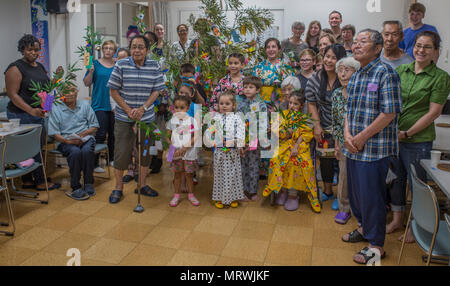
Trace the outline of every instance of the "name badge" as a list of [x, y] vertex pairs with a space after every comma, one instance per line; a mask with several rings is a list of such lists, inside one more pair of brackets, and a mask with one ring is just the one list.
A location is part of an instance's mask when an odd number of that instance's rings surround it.
[[377, 84], [373, 83], [369, 83], [368, 86], [368, 91], [370, 92], [374, 92], [378, 90], [378, 88]]

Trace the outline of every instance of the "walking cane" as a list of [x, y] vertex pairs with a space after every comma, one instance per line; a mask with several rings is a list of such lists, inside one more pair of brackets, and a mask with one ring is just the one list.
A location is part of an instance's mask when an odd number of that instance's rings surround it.
[[138, 198], [137, 205], [134, 209], [133, 211], [136, 212], [141, 213], [144, 211], [144, 207], [140, 204], [141, 192], [140, 193], [141, 187], [141, 168], [141, 134], [140, 130], [139, 125], [136, 125], [138, 136], [138, 180], [137, 184], [138, 192]]

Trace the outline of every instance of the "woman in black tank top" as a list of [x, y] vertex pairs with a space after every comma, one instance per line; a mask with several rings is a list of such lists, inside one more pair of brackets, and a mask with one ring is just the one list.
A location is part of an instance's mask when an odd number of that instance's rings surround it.
[[[29, 89], [32, 87], [32, 81], [43, 84], [47, 83], [50, 80], [43, 65], [36, 61], [39, 55], [40, 49], [40, 43], [38, 39], [31, 35], [25, 35], [19, 40], [18, 49], [22, 54], [23, 58], [11, 63], [7, 68], [5, 72], [5, 82], [8, 96], [10, 100], [7, 109], [7, 115], [9, 119], [15, 118], [19, 118], [21, 124], [41, 124], [43, 128], [41, 139], [41, 145], [44, 145], [45, 133], [44, 118], [45, 114], [40, 107], [32, 107], [31, 104], [35, 101], [32, 97], [34, 92]], [[30, 174], [23, 176], [22, 179], [24, 188], [35, 188], [39, 190], [45, 189], [45, 180], [41, 166]], [[48, 184], [49, 190], [59, 188], [60, 184]], [[34, 159], [38, 162], [42, 162], [39, 153]]]

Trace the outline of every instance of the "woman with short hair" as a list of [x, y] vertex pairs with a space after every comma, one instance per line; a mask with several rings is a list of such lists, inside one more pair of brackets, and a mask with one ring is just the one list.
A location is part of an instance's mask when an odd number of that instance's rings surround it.
[[[110, 96], [110, 91], [107, 85], [115, 64], [113, 57], [117, 50], [117, 46], [115, 42], [109, 39], [102, 44], [102, 57], [97, 60], [94, 60], [90, 70], [87, 71], [83, 80], [86, 87], [93, 85], [91, 97], [91, 106], [95, 113], [99, 124], [99, 128], [95, 136], [96, 144], [103, 144], [106, 139], [107, 134], [108, 136], [108, 140], [107, 144], [109, 149], [109, 155], [110, 161], [113, 161], [114, 155], [114, 114], [112, 110]], [[98, 173], [102, 173], [106, 171], [99, 166], [99, 154], [97, 154], [95, 161], [95, 167], [94, 172]]]
[[185, 24], [181, 24], [177, 26], [177, 32], [179, 39], [179, 40], [173, 43], [172, 46], [175, 50], [175, 52], [180, 60], [185, 56], [189, 47], [191, 42], [188, 38], [189, 29], [187, 25]]
[[305, 30], [305, 25], [301, 22], [297, 21], [293, 23], [291, 28], [292, 32], [292, 36], [286, 39], [281, 42], [281, 49], [284, 54], [288, 56], [291, 61], [290, 65], [294, 68], [298, 67], [299, 54], [305, 49], [308, 48], [308, 44], [304, 42], [301, 38]]

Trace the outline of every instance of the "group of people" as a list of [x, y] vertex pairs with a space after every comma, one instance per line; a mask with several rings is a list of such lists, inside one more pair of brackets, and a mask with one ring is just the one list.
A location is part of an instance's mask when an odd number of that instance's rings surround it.
[[[194, 194], [200, 147], [196, 143], [202, 123], [193, 116], [199, 112], [198, 105], [207, 106], [216, 125], [206, 130], [214, 140], [213, 149], [214, 179], [212, 199], [216, 208], [238, 207], [240, 201], [258, 201], [258, 181], [265, 177], [267, 182], [262, 192], [264, 198], [276, 192], [276, 203], [291, 211], [299, 208], [299, 192], [306, 192], [313, 212], [321, 212], [321, 201], [334, 200], [332, 208], [338, 211], [334, 221], [345, 225], [353, 214], [358, 223], [357, 229], [343, 236], [342, 240], [349, 243], [368, 241], [369, 245], [356, 254], [353, 259], [358, 263], [366, 263], [371, 257], [370, 248], [378, 249], [382, 258], [386, 255], [384, 249], [385, 235], [401, 227], [406, 203], [406, 187], [411, 175], [410, 164], [414, 164], [418, 177], [426, 182], [426, 174], [419, 164], [420, 159], [429, 158], [435, 134], [434, 121], [441, 113], [450, 91], [450, 79], [447, 73], [436, 66], [441, 41], [435, 27], [423, 24], [425, 6], [415, 2], [409, 9], [410, 28], [404, 30], [400, 21], [385, 21], [381, 31], [365, 29], [356, 34], [355, 26], [347, 25], [341, 28], [342, 14], [336, 10], [329, 14], [330, 29], [322, 29], [319, 21], [310, 22], [304, 42], [301, 38], [306, 26], [298, 21], [292, 25], [292, 37], [280, 42], [277, 38], [267, 38], [264, 47], [267, 58], [253, 68], [251, 75], [244, 75], [245, 57], [238, 53], [228, 54], [228, 74], [218, 81], [210, 95], [194, 79], [195, 67], [189, 63], [182, 63], [176, 96], [170, 101], [173, 117], [168, 121], [164, 108], [155, 109], [155, 102], [165, 96], [165, 81], [159, 63], [148, 58], [149, 52], [163, 55], [164, 27], [160, 24], [155, 25], [155, 30], [142, 35], [132, 28], [128, 33], [129, 49], [119, 49], [112, 40], [102, 44], [102, 55], [85, 74], [84, 85], [93, 85], [91, 104], [77, 99], [77, 87], [72, 84], [64, 105], [55, 106], [50, 114], [48, 134], [58, 140], [58, 150], [68, 159], [73, 199], [83, 200], [95, 195], [93, 171], [99, 165], [94, 153], [95, 143], [103, 143], [107, 136], [110, 155], [114, 162], [115, 186], [109, 198], [110, 203], [118, 203], [123, 197], [123, 184], [137, 177], [136, 172], [139, 167], [141, 194], [154, 197], [159, 194], [145, 182], [150, 168], [160, 169], [162, 162], [162, 151], [152, 161], [147, 148], [156, 144], [153, 135], [135, 125], [136, 121], [148, 124], [159, 120], [158, 128], [168, 132], [167, 142], [171, 145], [167, 159], [174, 174], [174, 195], [169, 205], [174, 208], [181, 202], [181, 193], [187, 192], [190, 203], [195, 206], [201, 204]], [[11, 101], [8, 107], [8, 118], [21, 118], [21, 123], [43, 123], [44, 114], [40, 108], [32, 108], [30, 81], [46, 83], [49, 79], [43, 66], [36, 61], [40, 48], [39, 40], [27, 34], [18, 42], [23, 58], [10, 65], [5, 72], [7, 91]], [[270, 159], [261, 159], [262, 140], [247, 140], [257, 133], [248, 122], [270, 112], [280, 112], [280, 124], [267, 124], [268, 133], [275, 132], [280, 143]], [[187, 24], [176, 27], [180, 40], [172, 44], [182, 56], [190, 45]], [[23, 187], [42, 188], [44, 180], [38, 169], [33, 173], [34, 179], [23, 178]], [[393, 212], [393, 221], [386, 225], [387, 204]], [[392, 182], [385, 182], [389, 169], [397, 176]], [[332, 190], [334, 177], [338, 177], [337, 199]], [[317, 179], [319, 171], [323, 185], [320, 199]], [[80, 184], [80, 172], [84, 172], [84, 184]], [[73, 132], [82, 139], [71, 139]], [[48, 188], [59, 188], [58, 184], [51, 184]], [[409, 233], [407, 241], [415, 240]], [[138, 131], [142, 140], [136, 140]], [[335, 152], [318, 152], [331, 149]]]

